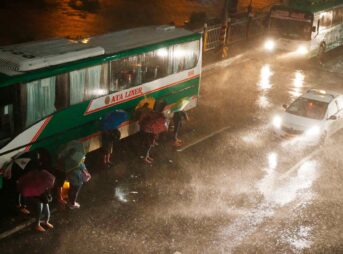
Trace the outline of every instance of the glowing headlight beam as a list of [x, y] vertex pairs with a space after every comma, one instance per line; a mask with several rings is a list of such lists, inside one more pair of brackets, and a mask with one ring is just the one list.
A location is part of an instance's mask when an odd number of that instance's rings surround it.
[[308, 49], [304, 46], [299, 46], [297, 50], [296, 49], [296, 53], [302, 55], [306, 55], [308, 53]]
[[280, 116], [275, 116], [273, 119], [272, 123], [273, 125], [276, 129], [280, 129], [282, 124], [282, 120]]
[[308, 136], [317, 136], [319, 135], [321, 131], [319, 126], [314, 126], [312, 127], [305, 132], [305, 135]]
[[264, 45], [264, 48], [269, 51], [273, 51], [275, 48], [275, 42], [272, 40], [267, 40]]

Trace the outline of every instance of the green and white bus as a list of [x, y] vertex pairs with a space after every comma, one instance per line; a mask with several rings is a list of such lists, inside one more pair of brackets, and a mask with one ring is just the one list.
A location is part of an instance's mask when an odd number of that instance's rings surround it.
[[196, 107], [198, 98], [202, 60], [202, 40], [200, 34], [166, 25], [136, 28], [78, 40], [57, 39], [19, 44], [0, 47], [0, 168], [16, 154], [42, 149], [51, 156], [55, 155], [61, 145], [72, 140], [81, 140], [88, 152], [101, 147], [99, 120], [108, 112], [119, 109], [127, 112], [131, 118], [119, 126], [122, 139], [137, 132], [140, 128], [133, 118], [136, 105], [145, 99], [152, 98], [167, 105], [165, 110], [184, 98], [189, 100], [185, 110]]
[[325, 52], [335, 48], [343, 44], [343, 4], [342, 0], [290, 0], [288, 5], [276, 5], [271, 8], [268, 27], [269, 35], [264, 46], [265, 50], [270, 51], [277, 49], [289, 52], [296, 56], [303, 56], [312, 57], [317, 56], [321, 58]]

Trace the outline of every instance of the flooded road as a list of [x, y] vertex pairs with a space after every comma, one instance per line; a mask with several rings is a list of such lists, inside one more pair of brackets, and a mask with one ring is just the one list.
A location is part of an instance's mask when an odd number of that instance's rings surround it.
[[73, 37], [71, 38], [83, 37], [136, 27], [148, 25], [166, 24], [173, 22], [177, 25], [183, 25], [184, 21], [188, 20], [192, 12], [204, 12], [210, 17], [217, 16], [220, 12], [223, 5], [223, 0], [183, 0], [175, 1], [153, 0], [146, 1], [142, 0], [63, 0], [47, 0], [45, 5], [41, 5], [39, 0], [26, 2], [18, 1], [7, 1], [7, 4], [0, 4], [0, 45], [59, 37]]
[[[103, 169], [96, 163], [88, 167], [94, 172], [92, 181], [82, 189], [80, 196], [81, 209], [76, 211], [58, 208], [51, 221], [56, 227], [46, 234], [36, 234], [29, 228], [0, 243], [1, 253], [21, 253], [30, 245], [32, 253], [174, 253], [342, 253], [343, 227], [342, 221], [343, 195], [342, 179], [343, 153], [341, 147], [343, 136], [342, 132], [329, 139], [323, 147], [305, 147], [300, 143], [276, 139], [271, 132], [271, 119], [275, 113], [282, 110], [281, 104], [288, 104], [311, 87], [342, 91], [343, 69], [342, 70], [342, 48], [329, 54], [324, 65], [320, 66], [313, 62], [302, 62], [287, 63], [265, 58], [255, 52], [245, 54], [240, 64], [219, 67], [203, 73], [200, 105], [191, 113], [189, 121], [182, 130], [183, 148], [177, 149], [172, 146], [168, 136], [163, 137], [153, 152], [154, 162], [152, 166], [144, 164], [139, 157], [139, 139], [134, 136], [122, 142], [118, 161], [112, 169]], [[96, 160], [98, 155], [94, 152], [91, 156]]]

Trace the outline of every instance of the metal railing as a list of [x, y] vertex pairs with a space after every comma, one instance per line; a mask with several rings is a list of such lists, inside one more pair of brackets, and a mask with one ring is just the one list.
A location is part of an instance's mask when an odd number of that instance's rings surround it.
[[263, 35], [266, 31], [264, 22], [265, 22], [267, 15], [260, 15], [256, 17], [245, 17], [231, 22], [214, 24], [208, 26], [206, 23], [204, 26], [204, 30], [203, 34], [204, 38], [204, 52], [208, 52], [212, 50], [219, 49], [223, 47], [229, 47], [235, 44], [243, 42], [257, 37]]

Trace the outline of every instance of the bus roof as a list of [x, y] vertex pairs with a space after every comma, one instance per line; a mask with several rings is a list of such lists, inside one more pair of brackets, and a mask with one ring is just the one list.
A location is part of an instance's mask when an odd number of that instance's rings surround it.
[[200, 35], [184, 29], [166, 25], [164, 26], [152, 26], [135, 28], [77, 40], [60, 39], [56, 39], [24, 43], [0, 47], [0, 87], [11, 84], [25, 82], [29, 80], [46, 77], [73, 70], [79, 69], [84, 67], [99, 64], [114, 59], [134, 54], [137, 54], [168, 45], [199, 39]]
[[323, 11], [334, 7], [339, 5], [343, 5], [342, 0], [289, 0], [289, 2], [288, 6], [295, 9], [299, 10], [313, 13]]

